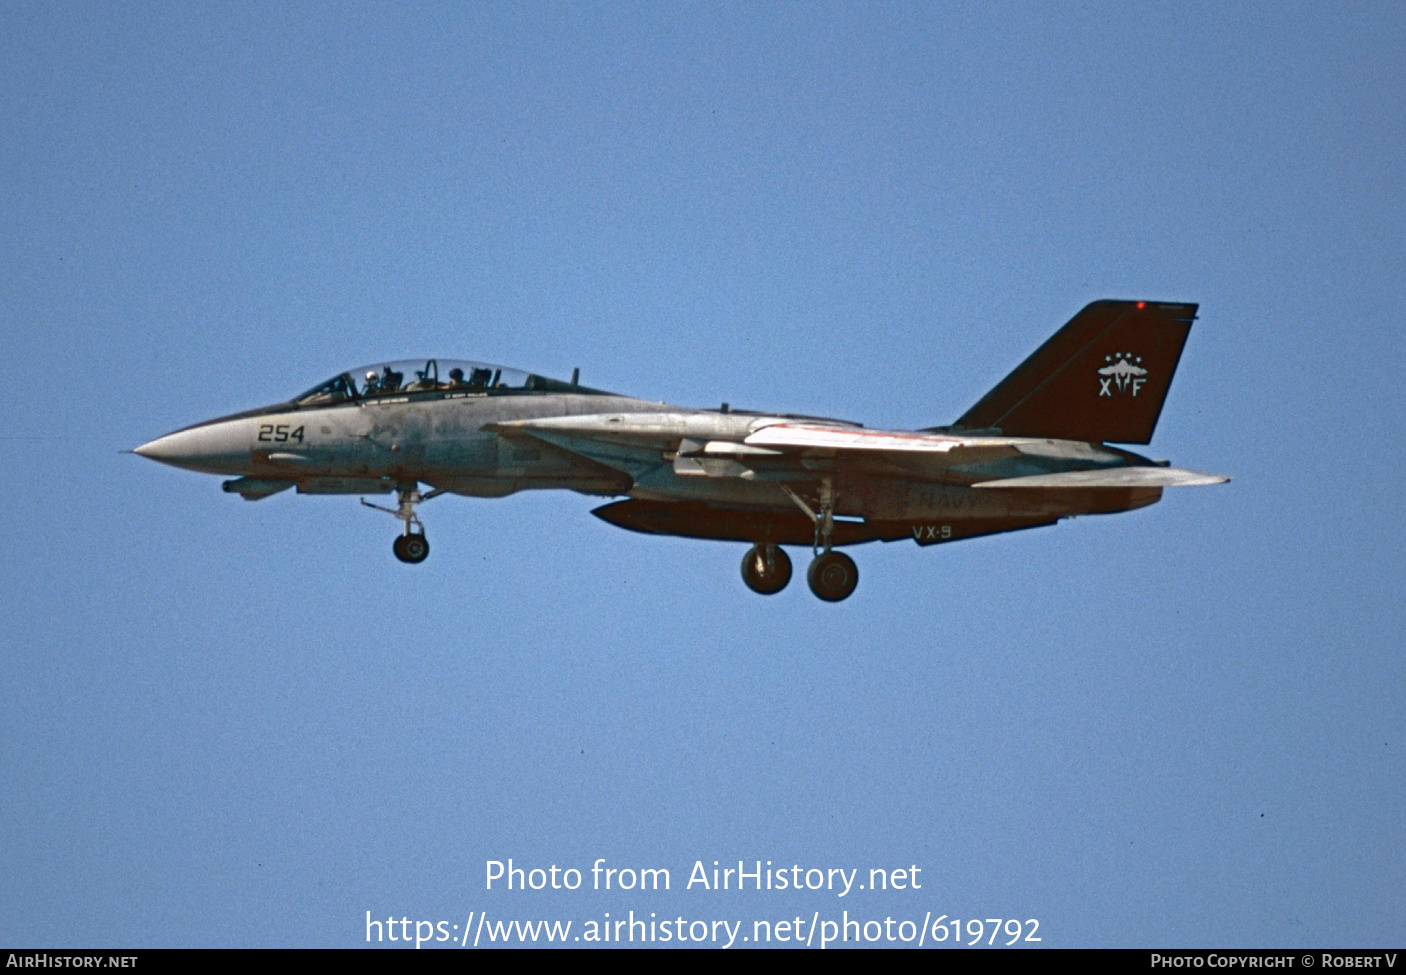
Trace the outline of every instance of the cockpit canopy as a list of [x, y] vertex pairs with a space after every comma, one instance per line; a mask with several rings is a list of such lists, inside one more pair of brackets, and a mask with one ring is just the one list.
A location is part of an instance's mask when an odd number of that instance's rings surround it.
[[365, 366], [341, 374], [296, 397], [293, 401], [302, 407], [393, 396], [401, 397], [419, 394], [498, 393], [514, 391], [565, 392], [594, 392], [569, 383], [487, 363], [460, 360], [429, 359], [425, 360], [404, 360]]

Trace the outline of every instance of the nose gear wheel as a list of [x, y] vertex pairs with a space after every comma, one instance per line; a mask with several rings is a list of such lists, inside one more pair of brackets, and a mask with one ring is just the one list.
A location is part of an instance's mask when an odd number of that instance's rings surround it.
[[429, 544], [423, 533], [416, 533], [397, 537], [393, 544], [393, 552], [399, 560], [406, 563], [417, 564], [425, 560], [429, 553]]
[[424, 527], [415, 510], [415, 506], [440, 494], [442, 490], [437, 489], [421, 496], [417, 484], [399, 486], [397, 490], [399, 506], [393, 509], [361, 499], [362, 505], [391, 514], [403, 522], [403, 533], [393, 542], [393, 552], [400, 561], [411, 564], [423, 562], [428, 556], [430, 547], [424, 531]]

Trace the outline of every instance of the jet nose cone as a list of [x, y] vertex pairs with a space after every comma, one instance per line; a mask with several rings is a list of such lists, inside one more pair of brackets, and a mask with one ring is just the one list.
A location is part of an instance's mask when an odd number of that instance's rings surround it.
[[168, 434], [136, 447], [133, 452], [141, 456], [166, 464], [190, 470], [212, 473], [241, 473], [248, 463], [250, 446], [248, 434], [241, 423], [217, 421]]
[[133, 452], [143, 457], [176, 466], [186, 466], [201, 459], [196, 446], [195, 439], [184, 433], [175, 433], [156, 438], [135, 448]]
[[161, 443], [164, 438], [158, 438], [134, 448], [133, 453], [154, 460], [162, 460], [162, 452], [163, 448]]

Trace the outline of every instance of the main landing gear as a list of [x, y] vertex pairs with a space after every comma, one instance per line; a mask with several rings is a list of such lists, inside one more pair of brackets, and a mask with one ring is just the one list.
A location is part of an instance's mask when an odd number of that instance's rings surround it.
[[423, 562], [428, 556], [430, 549], [423, 525], [415, 511], [415, 505], [432, 498], [443, 492], [437, 489], [421, 496], [416, 484], [397, 487], [399, 506], [394, 509], [370, 503], [361, 498], [362, 505], [392, 514], [403, 522], [403, 533], [393, 542], [393, 552], [400, 561], [411, 564]]
[[[823, 477], [820, 486], [820, 512], [816, 512], [789, 487], [783, 484], [781, 488], [815, 524], [814, 557], [807, 573], [807, 581], [813, 593], [823, 601], [839, 602], [851, 595], [857, 586], [858, 570], [854, 561], [847, 555], [832, 550], [834, 502], [833, 484], [829, 477]], [[742, 562], [742, 576], [749, 588], [761, 594], [771, 594], [781, 591], [791, 579], [792, 569], [789, 557], [776, 545], [760, 543], [749, 549]]]
[[807, 576], [808, 583], [813, 593], [820, 599], [830, 602], [838, 602], [845, 599], [854, 592], [858, 581], [858, 571], [855, 562], [846, 554], [834, 551], [827, 551], [815, 558], [808, 569]]
[[788, 555], [779, 547], [773, 544], [758, 544], [748, 550], [742, 562], [742, 576], [747, 586], [757, 593], [767, 595], [778, 593], [787, 586], [792, 576], [792, 564]]

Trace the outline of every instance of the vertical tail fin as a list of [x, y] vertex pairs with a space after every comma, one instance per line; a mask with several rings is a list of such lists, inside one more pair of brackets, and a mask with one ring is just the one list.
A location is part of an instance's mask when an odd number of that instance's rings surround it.
[[1006, 436], [1035, 436], [1094, 442], [1149, 444], [1198, 306], [1191, 304], [1105, 300], [1089, 304], [960, 418], [956, 425], [968, 428], [999, 428]]

